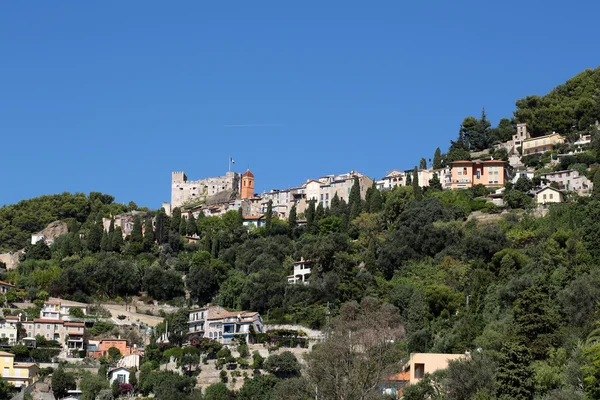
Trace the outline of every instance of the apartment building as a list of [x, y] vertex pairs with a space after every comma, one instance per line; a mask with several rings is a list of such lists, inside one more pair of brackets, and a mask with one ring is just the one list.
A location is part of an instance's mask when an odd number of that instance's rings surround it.
[[593, 183], [586, 176], [580, 175], [579, 171], [575, 170], [563, 170], [565, 171], [560, 171], [543, 174], [540, 177], [544, 183], [549, 183], [556, 182], [558, 185], [560, 190], [574, 191], [581, 195], [586, 195], [590, 194], [593, 188]]
[[540, 154], [553, 149], [556, 145], [561, 143], [565, 143], [565, 138], [558, 134], [554, 132], [552, 134], [534, 138], [524, 139], [522, 145], [522, 154], [523, 156], [536, 154]]
[[59, 299], [52, 298], [45, 302], [40, 313], [40, 317], [44, 319], [52, 319], [57, 320], [61, 319], [68, 320], [70, 317], [70, 312], [71, 308], [80, 308], [84, 315], [87, 315], [89, 312], [89, 308], [88, 304], [71, 301]]
[[17, 324], [10, 321], [5, 320], [0, 322], [0, 342], [13, 346], [13, 345], [17, 344], [17, 340], [18, 332]]
[[356, 171], [351, 171], [348, 173], [337, 175], [330, 175], [324, 176], [316, 180], [310, 180], [305, 183], [306, 193], [306, 201], [315, 200], [318, 204], [322, 204], [325, 208], [329, 207], [332, 200], [336, 193], [339, 199], [347, 202], [349, 198], [350, 192], [354, 184], [354, 177], [358, 178], [360, 190], [360, 195], [363, 200], [366, 196], [366, 191], [372, 186], [373, 182], [370, 178]]
[[251, 325], [256, 332], [263, 332], [263, 322], [259, 313], [246, 311], [237, 311], [229, 312], [220, 307], [214, 306], [209, 306], [190, 311], [188, 324], [189, 328], [188, 334], [219, 341], [220, 343], [227, 344], [232, 342], [235, 336], [241, 336], [245, 338], [246, 342], [251, 342], [250, 331]]
[[452, 171], [451, 189], [465, 189], [473, 187], [474, 185], [481, 184], [487, 187], [499, 187], [504, 186], [507, 176], [507, 163], [501, 160], [473, 161], [462, 160], [451, 163]]
[[395, 169], [386, 174], [383, 178], [376, 183], [379, 190], [391, 190], [396, 187], [404, 186], [406, 185], [405, 172]]
[[530, 139], [530, 135], [527, 129], [527, 124], [525, 123], [520, 123], [518, 124], [517, 125], [517, 131], [512, 137], [514, 147], [518, 148], [518, 147], [522, 146], [524, 140]]
[[15, 355], [11, 353], [0, 351], [0, 371], [1, 375], [0, 378], [17, 388], [27, 387], [33, 383], [39, 372], [39, 367], [34, 363], [26, 363], [14, 362]]

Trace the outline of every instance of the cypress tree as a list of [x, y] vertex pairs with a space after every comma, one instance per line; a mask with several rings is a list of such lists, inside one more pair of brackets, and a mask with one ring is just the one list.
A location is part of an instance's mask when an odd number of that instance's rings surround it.
[[143, 240], [143, 244], [146, 251], [149, 251], [154, 243], [154, 234], [151, 217], [150, 219], [149, 217], [145, 222], [145, 226]]
[[170, 231], [174, 232], [178, 232], [181, 220], [181, 211], [179, 207], [177, 207], [173, 209], [173, 211], [170, 226]]
[[415, 165], [413, 172], [412, 184], [414, 196], [416, 200], [421, 200], [423, 196], [419, 185], [418, 178], [418, 170], [416, 166]]
[[164, 209], [160, 209], [156, 215], [155, 240], [160, 244], [166, 243], [168, 235], [167, 234], [168, 228], [166, 224], [166, 215]]
[[237, 221], [238, 226], [243, 226], [244, 219], [243, 212], [243, 208], [241, 205], [238, 209], [237, 219], [236, 223]]
[[412, 175], [411, 173], [407, 173], [406, 176], [406, 186], [412, 185]]
[[439, 147], [435, 150], [433, 158], [433, 169], [439, 169], [443, 168], [441, 155], [441, 151]]
[[296, 205], [294, 204], [290, 210], [290, 212], [288, 218], [288, 224], [290, 228], [295, 228], [297, 225], [297, 214]]
[[425, 158], [421, 158], [420, 161], [420, 163], [419, 168], [422, 169], [427, 169], [427, 162]]
[[114, 251], [113, 247], [114, 235], [115, 230], [114, 219], [111, 219], [108, 232], [106, 246], [106, 251]]
[[433, 190], [441, 191], [443, 188], [438, 176], [437, 173], [434, 173], [432, 177], [429, 181], [429, 187], [432, 191]]
[[596, 200], [600, 200], [600, 170], [596, 171], [593, 177], [593, 186], [592, 199]]
[[130, 238], [130, 242], [138, 244], [142, 244], [143, 240], [142, 228], [142, 224], [140, 216], [135, 216], [132, 230]]
[[187, 235], [192, 236], [196, 234], [197, 234], [197, 229], [196, 220], [193, 214], [191, 212], [189, 217], [187, 221], [186, 228]]
[[[373, 193], [373, 186], [372, 186], [367, 189], [365, 197], [364, 212], [368, 213], [372, 211], [370, 211], [371, 205], [371, 201]], [[372, 183], [375, 185], [375, 182]]]
[[116, 227], [112, 237], [111, 247], [113, 251], [120, 252], [122, 248], [124, 243], [122, 234], [123, 235], [121, 227]]
[[272, 209], [272, 200], [270, 199], [267, 206], [267, 210], [265, 216], [265, 226], [267, 233], [270, 233], [272, 226], [272, 218], [273, 214]]
[[317, 223], [325, 217], [325, 211], [322, 203], [320, 202], [317, 207], [315, 213], [314, 222]]
[[100, 250], [105, 251], [109, 251], [110, 245], [109, 241], [109, 237], [108, 233], [104, 230], [103, 229], [102, 234], [100, 246]]
[[91, 252], [96, 252], [100, 251], [101, 247], [101, 243], [103, 232], [103, 227], [102, 222], [94, 222], [90, 228], [87, 238], [87, 249]]
[[314, 223], [316, 210], [315, 209], [315, 200], [309, 200], [309, 205], [305, 213], [307, 222], [307, 228], [311, 229], [313, 227]]
[[339, 216], [341, 215], [340, 208], [340, 200], [338, 195], [336, 191], [331, 201], [330, 211], [332, 216]]
[[381, 193], [377, 188], [375, 182], [373, 182], [372, 190], [373, 190], [370, 201], [370, 210], [368, 210], [372, 213], [376, 213], [382, 211], [383, 207], [383, 199]]
[[360, 183], [359, 178], [355, 175], [353, 185], [350, 192], [348, 206], [349, 204], [350, 212], [349, 217], [350, 221], [357, 217], [362, 212], [362, 208], [360, 190]]
[[184, 236], [186, 235], [187, 229], [187, 222], [185, 218], [186, 217], [181, 216], [179, 221], [179, 225], [178, 229], [179, 235]]

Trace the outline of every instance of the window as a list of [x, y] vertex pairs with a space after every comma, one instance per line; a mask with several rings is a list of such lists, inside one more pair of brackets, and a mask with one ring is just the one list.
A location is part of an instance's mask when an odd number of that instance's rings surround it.
[[546, 201], [547, 196], [545, 193], [543, 196], [544, 201], [545, 199]]
[[424, 363], [415, 363], [414, 366], [414, 374], [416, 379], [422, 379], [424, 376]]
[[553, 195], [552, 192], [549, 196], [550, 199], [553, 199]]
[[125, 374], [118, 374], [117, 377], [118, 382], [121, 383], [126, 383], [126, 378]]
[[47, 325], [47, 329], [49, 330], [50, 329], [50, 325], [48, 323]]
[[481, 172], [482, 171], [478, 170], [476, 172], [476, 178], [479, 179], [481, 178]]

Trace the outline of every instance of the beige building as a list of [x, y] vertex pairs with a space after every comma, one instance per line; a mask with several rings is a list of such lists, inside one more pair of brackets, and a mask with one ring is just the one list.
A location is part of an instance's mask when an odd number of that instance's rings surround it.
[[561, 143], [565, 143], [565, 138], [558, 134], [554, 132], [552, 134], [534, 138], [524, 139], [522, 145], [522, 156], [544, 153], [546, 151], [552, 150], [556, 145]]
[[521, 123], [517, 124], [517, 131], [512, 137], [513, 143], [516, 148], [520, 147], [523, 143], [524, 140], [530, 139], [530, 135], [527, 128], [527, 124], [525, 123]]
[[107, 232], [109, 231], [111, 220], [114, 220], [114, 228], [121, 227], [123, 237], [129, 236], [132, 232], [135, 219], [136, 215], [142, 218], [142, 231], [145, 227], [145, 222], [143, 218], [146, 216], [146, 213], [141, 211], [132, 211], [124, 214], [117, 215], [112, 218], [103, 218], [102, 221], [103, 225], [103, 229]]
[[219, 194], [236, 197], [240, 192], [241, 177], [239, 173], [228, 171], [225, 176], [213, 177], [193, 181], [189, 181], [184, 172], [172, 172], [171, 202], [169, 209], [171, 210], [176, 207], [180, 207], [186, 203], [190, 203], [206, 201], [210, 197]]
[[564, 194], [559, 190], [549, 186], [548, 186], [536, 192], [536, 200], [538, 204], [556, 203], [560, 203], [564, 201]]
[[316, 180], [310, 180], [305, 183], [306, 195], [306, 201], [316, 200], [317, 204], [322, 204], [324, 208], [328, 208], [333, 197], [337, 194], [340, 200], [348, 202], [351, 189], [354, 184], [354, 178], [358, 177], [360, 188], [360, 195], [363, 200], [366, 196], [366, 191], [372, 186], [373, 182], [369, 177], [363, 175], [356, 171], [351, 171], [348, 173], [337, 175], [330, 175], [324, 176]]
[[386, 174], [381, 180], [377, 181], [377, 188], [380, 190], [390, 190], [396, 187], [404, 186], [406, 185], [405, 172], [395, 169]]
[[593, 188], [593, 183], [586, 176], [582, 175], [576, 170], [563, 170], [540, 175], [542, 182], [547, 183], [556, 182], [561, 190], [575, 191], [580, 195], [589, 195]]
[[464, 359], [469, 356], [462, 354], [451, 354], [429, 353], [412, 353], [408, 363], [405, 368], [406, 370], [410, 371], [409, 384], [417, 384], [426, 374], [430, 374], [439, 370], [446, 369], [452, 360]]

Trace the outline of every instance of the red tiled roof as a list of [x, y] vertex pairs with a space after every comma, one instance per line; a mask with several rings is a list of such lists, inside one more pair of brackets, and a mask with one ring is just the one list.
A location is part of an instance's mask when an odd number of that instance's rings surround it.
[[62, 324], [65, 322], [61, 320], [43, 319], [34, 319], [34, 322], [39, 323], [47, 323], [58, 324]]
[[243, 175], [242, 173], [242, 177], [254, 177], [254, 174], [248, 169]]
[[5, 319], [8, 320], [17, 320], [20, 318], [17, 316], [5, 316]]
[[84, 327], [85, 325], [85, 323], [81, 322], [65, 322], [64, 324], [65, 326], [69, 326]]
[[386, 380], [391, 381], [409, 381], [410, 379], [410, 372], [408, 369], [407, 371], [401, 372], [387, 377]]
[[13, 287], [15, 287], [15, 285], [2, 281], [0, 281], [0, 285], [8, 286]]

